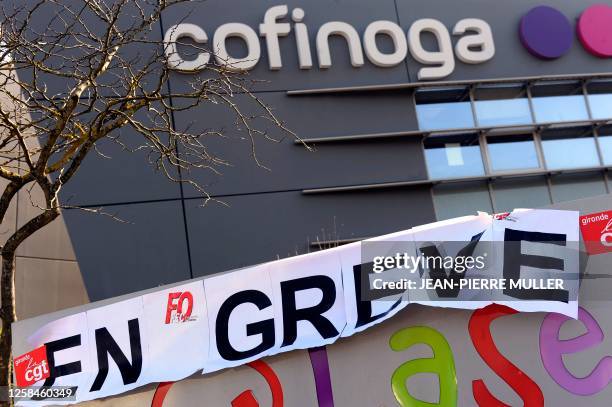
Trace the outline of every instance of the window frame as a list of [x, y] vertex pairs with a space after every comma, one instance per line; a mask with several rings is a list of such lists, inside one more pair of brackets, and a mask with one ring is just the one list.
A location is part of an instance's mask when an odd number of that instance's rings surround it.
[[[586, 108], [588, 119], [575, 121], [543, 122], [537, 122], [533, 101], [532, 90], [536, 81], [524, 83], [526, 98], [528, 100], [532, 123], [513, 125], [480, 126], [477, 115], [474, 91], [478, 84], [469, 85], [468, 91], [475, 127], [432, 130], [422, 130], [422, 149], [426, 166], [427, 178], [431, 183], [431, 192], [433, 200], [434, 186], [446, 182], [472, 182], [479, 180], [486, 183], [492, 208], [496, 213], [500, 206], [496, 205], [493, 185], [496, 179], [503, 178], [545, 177], [550, 201], [555, 203], [553, 192], [553, 180], [558, 175], [587, 172], [601, 173], [606, 193], [610, 193], [612, 189], [612, 180], [608, 174], [612, 169], [612, 164], [606, 165], [599, 141], [599, 127], [603, 124], [609, 124], [612, 130], [612, 113], [610, 120], [594, 119], [592, 113], [586, 81], [563, 80], [558, 81], [559, 87], [568, 86], [576, 86], [572, 96], [582, 96]], [[472, 177], [431, 178], [428, 164], [425, 157], [425, 147], [426, 139], [432, 135], [455, 134], [458, 133], [471, 134], [478, 133], [478, 139], [485, 175]], [[542, 142], [542, 134], [545, 130], [566, 127], [588, 127], [594, 140], [599, 165], [590, 167], [575, 167], [552, 169], [547, 165]], [[539, 166], [535, 168], [504, 170], [495, 171], [492, 166], [488, 140], [498, 136], [509, 136], [514, 135], [525, 135], [530, 134], [533, 138]], [[412, 101], [416, 110], [416, 92], [412, 93]], [[550, 81], [545, 82], [554, 86], [556, 82]], [[610, 82], [610, 94], [612, 94], [612, 79]], [[500, 82], [500, 89], [504, 85]], [[506, 96], [499, 99], [507, 99]]]

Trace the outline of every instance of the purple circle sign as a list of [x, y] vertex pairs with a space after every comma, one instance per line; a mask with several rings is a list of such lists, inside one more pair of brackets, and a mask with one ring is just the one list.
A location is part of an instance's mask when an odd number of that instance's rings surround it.
[[530, 53], [540, 58], [549, 59], [559, 58], [571, 48], [573, 37], [572, 27], [566, 16], [556, 9], [548, 6], [538, 6], [533, 8], [521, 18], [519, 34], [521, 42]]

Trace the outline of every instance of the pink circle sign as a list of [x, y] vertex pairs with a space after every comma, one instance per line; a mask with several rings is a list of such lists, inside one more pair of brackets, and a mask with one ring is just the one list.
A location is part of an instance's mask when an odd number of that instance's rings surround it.
[[589, 7], [582, 13], [578, 21], [577, 28], [577, 32], [579, 39], [586, 50], [592, 54], [602, 58], [607, 57], [612, 57], [612, 7], [604, 4], [598, 4]]

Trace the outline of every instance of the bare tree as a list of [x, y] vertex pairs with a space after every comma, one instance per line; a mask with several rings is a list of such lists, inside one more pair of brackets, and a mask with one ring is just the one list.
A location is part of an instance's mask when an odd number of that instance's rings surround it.
[[[158, 30], [163, 11], [187, 0], [41, 0], [36, 2], [15, 1], [9, 7], [4, 0], [0, 18], [0, 177], [6, 179], [0, 201], [0, 221], [4, 221], [9, 207], [19, 191], [34, 185], [42, 190], [45, 200], [41, 212], [11, 234], [2, 247], [1, 299], [0, 386], [11, 384], [11, 324], [16, 320], [15, 303], [15, 252], [22, 242], [60, 216], [63, 206], [58, 195], [63, 186], [71, 180], [87, 156], [96, 152], [96, 144], [105, 139], [120, 143], [116, 135], [121, 128], [131, 128], [130, 138], [138, 137], [138, 150], [146, 150], [148, 158], [142, 165], [150, 165], [171, 181], [191, 184], [208, 200], [207, 190], [190, 176], [194, 170], [216, 171], [227, 163], [207, 149], [206, 138], [224, 136], [219, 130], [197, 131], [176, 129], [172, 121], [173, 113], [203, 104], [223, 105], [235, 115], [236, 123], [251, 140], [253, 159], [257, 161], [254, 142], [258, 138], [278, 141], [252, 124], [254, 120], [263, 118], [291, 137], [295, 136], [251, 90], [251, 83], [245, 75], [222, 64], [207, 64], [190, 82], [187, 90], [172, 92], [168, 83], [171, 72], [167, 64], [165, 47], [150, 34]], [[256, 114], [246, 114], [235, 100], [235, 94], [248, 95]], [[61, 91], [48, 84], [62, 82]], [[188, 45], [202, 51], [197, 44]]]

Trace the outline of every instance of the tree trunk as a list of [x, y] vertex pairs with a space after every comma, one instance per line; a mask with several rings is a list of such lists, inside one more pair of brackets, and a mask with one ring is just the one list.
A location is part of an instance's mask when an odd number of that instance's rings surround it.
[[[1, 300], [0, 318], [2, 319], [2, 330], [0, 336], [0, 386], [8, 386], [12, 384], [12, 337], [11, 324], [16, 320], [15, 301], [15, 253], [2, 253], [2, 272], [0, 280]], [[12, 403], [4, 403], [3, 401], [2, 405], [12, 405]]]

